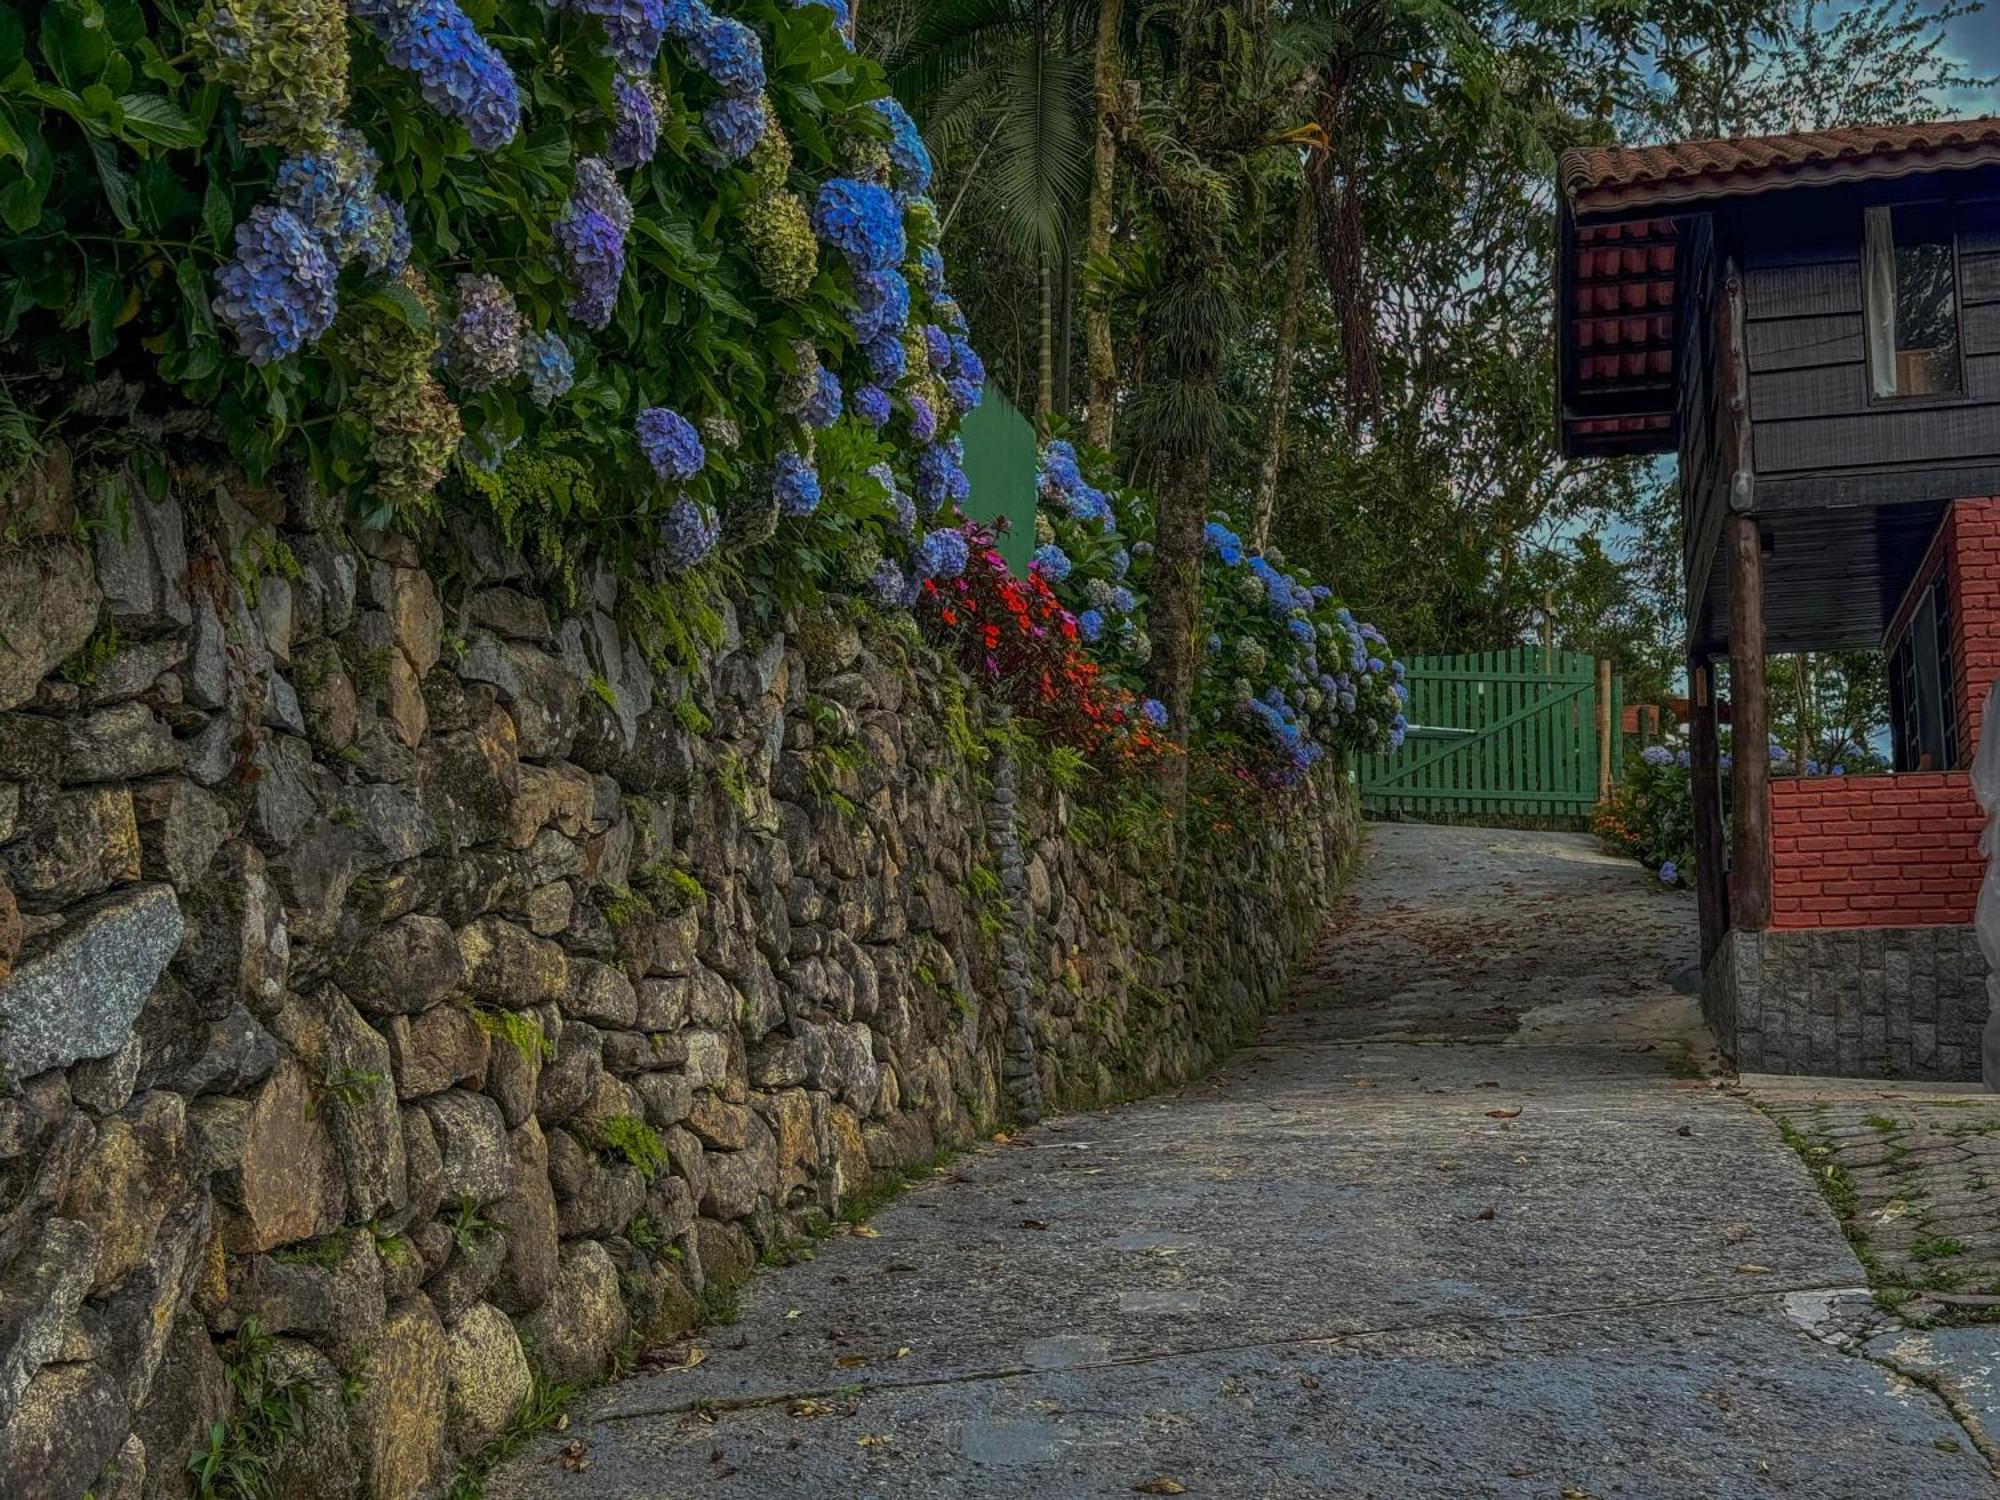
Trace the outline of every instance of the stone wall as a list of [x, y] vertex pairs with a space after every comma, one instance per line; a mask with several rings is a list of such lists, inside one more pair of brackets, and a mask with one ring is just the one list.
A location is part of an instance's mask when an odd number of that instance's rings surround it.
[[1972, 926], [1731, 931], [1711, 961], [1704, 983], [1704, 1012], [1719, 1045], [1741, 1071], [1836, 1076], [1971, 1080], [1981, 1077], [1981, 1040], [1987, 1013], [1986, 967]]
[[189, 1457], [262, 1466], [274, 1496], [416, 1496], [509, 1423], [532, 1380], [581, 1383], [697, 1317], [699, 1299], [881, 1179], [1042, 1106], [1087, 1106], [1189, 1077], [1256, 1023], [1317, 926], [1355, 827], [1344, 783], [1333, 773], [1265, 819], [1199, 832], [1183, 904], [1164, 895], [1148, 843], [1015, 765], [980, 704], [901, 624], [816, 616], [785, 632], [726, 621], [723, 645], [683, 675], [657, 667], [620, 624], [618, 588], [600, 577], [562, 620], [498, 548], [340, 535], [297, 499], [182, 476], [182, 501], [139, 502], [90, 532], [53, 469], [0, 561], [0, 1493], [21, 1500], [195, 1495]]

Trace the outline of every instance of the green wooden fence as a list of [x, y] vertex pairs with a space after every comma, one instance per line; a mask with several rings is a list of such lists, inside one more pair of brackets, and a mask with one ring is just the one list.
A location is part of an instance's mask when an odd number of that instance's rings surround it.
[[[1502, 651], [1414, 658], [1406, 662], [1410, 732], [1399, 752], [1363, 759], [1357, 767], [1364, 813], [1424, 820], [1568, 826], [1584, 825], [1599, 796], [1598, 663], [1587, 655], [1523, 647]], [[1621, 771], [1622, 690], [1614, 676], [1611, 703], [1612, 775]]]

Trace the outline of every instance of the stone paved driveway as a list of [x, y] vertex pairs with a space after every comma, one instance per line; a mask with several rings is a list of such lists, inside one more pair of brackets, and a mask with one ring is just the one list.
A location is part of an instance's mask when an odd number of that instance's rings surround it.
[[1197, 1496], [1694, 1500], [1771, 1496], [1950, 1499], [2000, 1495], [1974, 1435], [1927, 1384], [1901, 1377], [1850, 1336], [1862, 1272], [1807, 1171], [1766, 1116], [1700, 1076], [1704, 1046], [1691, 1003], [1668, 979], [1689, 960], [1691, 906], [1579, 837], [1387, 826], [1375, 828], [1354, 893], [1289, 1011], [1223, 1069], [1174, 1096], [1061, 1120], [967, 1156], [807, 1263], [757, 1278], [738, 1322], [698, 1338], [699, 1364], [606, 1387], [581, 1405], [570, 1429], [527, 1450], [493, 1476], [487, 1493], [510, 1500], [665, 1500], [686, 1496]]

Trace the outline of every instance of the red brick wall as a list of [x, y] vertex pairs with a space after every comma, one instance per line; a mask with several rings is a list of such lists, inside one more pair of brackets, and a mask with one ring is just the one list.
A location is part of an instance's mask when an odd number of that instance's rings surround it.
[[1927, 926], [1971, 923], [1985, 865], [1977, 847], [1983, 820], [1965, 772], [1858, 777], [1774, 778], [1771, 784], [1774, 928]]
[[2000, 497], [1957, 500], [1947, 508], [1936, 537], [1885, 636], [1885, 646], [1900, 638], [1919, 595], [1942, 571], [1946, 573], [1952, 620], [1952, 644], [1955, 674], [1952, 690], [1962, 727], [1960, 767], [1969, 766], [1976, 749], [1985, 696], [2000, 673]]

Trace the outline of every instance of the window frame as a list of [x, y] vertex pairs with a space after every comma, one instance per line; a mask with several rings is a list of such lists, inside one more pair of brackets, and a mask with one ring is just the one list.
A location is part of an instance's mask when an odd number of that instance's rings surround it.
[[[1962, 213], [1960, 201], [1948, 197], [1872, 203], [1863, 207], [1860, 258], [1858, 268], [1861, 333], [1867, 404], [1869, 410], [1919, 411], [1964, 404], [1972, 399], [1967, 361], [1963, 265]], [[1893, 234], [1893, 214], [1900, 209], [1933, 208], [1941, 210], [1949, 219], [1954, 320], [1958, 335], [1956, 341], [1957, 391], [1938, 393], [1877, 395], [1875, 361], [1870, 334], [1871, 299], [1867, 234], [1867, 214], [1870, 208], [1889, 209]]]

